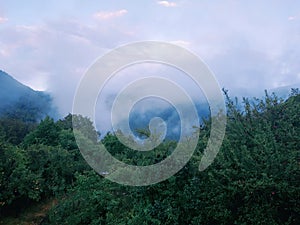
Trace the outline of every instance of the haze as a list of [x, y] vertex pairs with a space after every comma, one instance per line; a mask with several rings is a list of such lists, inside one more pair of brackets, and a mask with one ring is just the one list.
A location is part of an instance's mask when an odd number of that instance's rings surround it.
[[81, 78], [88, 67], [100, 56], [114, 48], [133, 41], [154, 40], [171, 42], [182, 46], [192, 51], [205, 61], [215, 74], [221, 86], [230, 90], [232, 95], [250, 95], [257, 96], [265, 89], [270, 89], [292, 85], [299, 86], [300, 80], [300, 66], [299, 62], [300, 54], [300, 1], [217, 1], [213, 2], [209, 1], [184, 0], [180, 1], [157, 1], [153, 0], [137, 1], [81, 1], [77, 0], [55, 1], [31, 1], [0, 0], [0, 68], [13, 76], [21, 82], [37, 90], [45, 90], [51, 93], [62, 114], [70, 112], [75, 91]]

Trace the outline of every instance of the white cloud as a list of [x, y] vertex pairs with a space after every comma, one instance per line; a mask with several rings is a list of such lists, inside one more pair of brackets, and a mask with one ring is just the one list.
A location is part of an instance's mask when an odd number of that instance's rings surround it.
[[296, 13], [291, 15], [288, 17], [289, 22], [290, 21], [293, 21], [297, 20], [298, 21], [300, 17], [300, 13]]
[[296, 19], [296, 17], [294, 16], [289, 16], [288, 19], [289, 20], [291, 21]]
[[132, 39], [131, 29], [121, 23], [122, 21], [115, 26], [108, 29], [102, 24], [89, 24], [83, 23], [79, 20], [67, 19], [60, 19], [55, 21], [48, 21], [42, 24], [38, 24], [6, 26], [0, 26], [0, 59], [1, 69], [12, 75], [21, 82], [37, 90], [46, 90], [52, 93], [55, 103], [59, 108], [60, 113], [63, 115], [67, 114], [72, 108], [74, 94], [81, 77], [83, 76], [86, 70], [94, 60], [116, 46], [128, 42]]
[[174, 7], [178, 6], [177, 3], [173, 2], [165, 1], [159, 1], [156, 3], [165, 7]]
[[120, 17], [128, 13], [129, 12], [125, 9], [120, 9], [122, 10], [114, 11], [104, 11], [98, 12], [94, 14], [94, 18], [102, 20], [106, 20], [111, 19], [118, 17]]
[[[299, 15], [296, 11], [292, 11], [283, 3], [273, 7], [263, 15], [256, 15], [257, 7], [262, 7], [266, 3], [252, 4], [245, 4], [233, 2], [220, 4], [206, 1], [193, 1], [155, 0], [146, 5], [148, 13], [140, 10], [141, 2], [132, 2], [123, 7], [105, 10], [106, 4], [95, 5], [91, 8], [72, 7], [62, 17], [61, 10], [49, 8], [46, 15], [32, 13], [32, 17], [28, 18], [15, 7], [4, 15], [0, 13], [0, 69], [5, 70], [19, 80], [36, 88], [43, 89], [53, 92], [56, 102], [63, 114], [71, 110], [73, 96], [79, 81], [90, 64], [97, 58], [111, 49], [129, 42], [145, 40], [158, 40], [167, 41], [187, 48], [191, 50], [205, 61], [216, 75], [221, 86], [227, 88], [235, 95], [248, 91], [255, 96], [256, 91], [272, 87], [273, 83], [282, 84], [300, 83], [300, 67], [299, 62], [300, 50], [297, 46], [300, 40], [298, 25]], [[164, 15], [157, 7], [163, 10], [166, 6], [180, 11], [180, 13], [168, 12]], [[12, 19], [10, 15], [15, 15], [11, 24], [5, 21]], [[286, 68], [282, 68], [282, 62], [286, 62]], [[27, 12], [35, 11], [29, 7]], [[199, 15], [199, 8], [203, 9]], [[286, 10], [280, 10], [286, 6]]]
[[8, 19], [4, 17], [1, 17], [0, 15], [0, 24], [6, 22]]

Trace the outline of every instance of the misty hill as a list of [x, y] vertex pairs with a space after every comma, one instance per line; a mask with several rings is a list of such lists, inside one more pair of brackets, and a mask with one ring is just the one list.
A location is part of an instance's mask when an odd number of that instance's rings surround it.
[[272, 89], [268, 92], [272, 93], [273, 92], [278, 96], [282, 98], [287, 99], [290, 95], [293, 89], [295, 90], [300, 88], [300, 83], [295, 84], [286, 86], [284, 86]]
[[56, 111], [52, 103], [52, 97], [47, 93], [39, 91], [36, 91], [24, 85], [16, 80], [11, 76], [5, 72], [0, 70], [0, 117], [7, 117], [19, 119], [25, 122], [35, 122], [43, 118], [47, 115], [54, 117], [56, 116]]
[[[174, 107], [157, 104], [152, 102], [148, 104], [147, 110], [143, 110], [145, 105], [138, 108], [132, 110], [130, 115], [129, 122], [131, 128], [134, 134], [138, 136], [141, 136], [138, 131], [143, 130], [147, 130], [151, 119], [155, 117], [160, 117], [166, 122], [167, 128], [166, 138], [168, 139], [179, 140], [181, 126], [180, 122], [180, 118]], [[293, 85], [285, 86], [273, 89], [267, 90], [268, 94], [274, 93], [278, 98], [288, 99], [292, 92], [300, 88], [300, 84], [295, 84]], [[210, 116], [209, 102], [205, 101], [197, 101], [197, 99], [194, 99], [195, 106], [197, 111], [200, 124], [202, 125], [203, 119], [208, 119]], [[240, 107], [240, 110], [243, 110], [243, 100], [239, 99], [237, 107]], [[261, 96], [262, 100], [266, 96]]]

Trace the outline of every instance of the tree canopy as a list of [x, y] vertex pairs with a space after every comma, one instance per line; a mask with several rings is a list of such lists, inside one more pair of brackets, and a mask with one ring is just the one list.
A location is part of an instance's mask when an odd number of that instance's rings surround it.
[[[200, 173], [198, 167], [210, 134], [210, 120], [206, 120], [200, 129], [199, 141], [195, 153], [187, 165], [175, 175], [164, 181], [150, 186], [137, 187], [125, 186], [113, 183], [94, 172], [83, 159], [77, 146], [73, 133], [72, 119], [85, 126], [81, 137], [97, 142], [98, 134], [94, 129], [90, 120], [81, 116], [70, 115], [56, 122], [48, 116], [39, 123], [30, 126], [7, 118], [0, 119], [0, 218], [10, 214], [17, 216], [24, 207], [51, 197], [59, 198], [58, 204], [51, 209], [41, 224], [125, 224], [131, 225], [150, 224], [222, 224], [226, 225], [237, 224], [300, 224], [300, 115], [300, 91], [293, 90], [290, 97], [284, 101], [275, 95], [266, 94], [264, 99], [244, 99], [241, 103], [230, 99], [226, 90], [228, 121], [226, 135], [219, 153], [212, 165]], [[167, 140], [152, 151], [138, 154], [121, 144], [114, 133], [109, 133], [103, 138], [102, 142], [113, 156], [129, 164], [136, 165], [147, 165], [159, 162], [169, 155], [176, 146], [176, 142]]]

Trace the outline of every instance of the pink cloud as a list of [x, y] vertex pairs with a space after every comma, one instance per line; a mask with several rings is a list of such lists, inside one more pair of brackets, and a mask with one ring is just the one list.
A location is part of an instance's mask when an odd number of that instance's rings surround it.
[[1, 17], [0, 15], [0, 24], [6, 22], [8, 19], [4, 17]]
[[128, 13], [129, 12], [125, 9], [120, 9], [122, 10], [114, 11], [104, 11], [98, 12], [94, 14], [94, 18], [102, 20], [106, 20], [111, 19], [118, 17], [120, 17]]
[[159, 1], [156, 3], [165, 7], [174, 7], [178, 6], [177, 3], [173, 2], [165, 1]]

